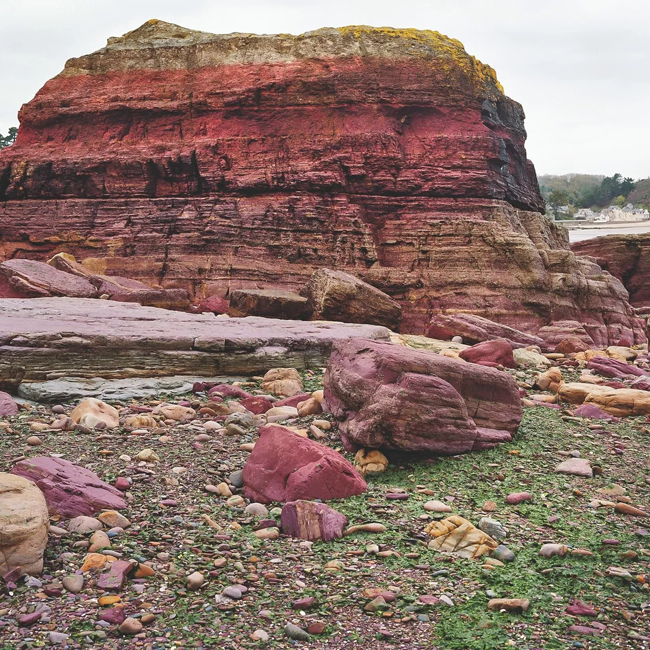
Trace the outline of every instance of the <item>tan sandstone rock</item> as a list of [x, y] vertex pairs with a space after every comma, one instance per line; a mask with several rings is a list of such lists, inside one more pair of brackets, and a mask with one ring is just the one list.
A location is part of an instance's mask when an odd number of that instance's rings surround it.
[[389, 462], [387, 458], [378, 450], [374, 449], [360, 449], [355, 456], [354, 463], [355, 468], [363, 475], [369, 474], [380, 473], [387, 469]]
[[281, 397], [291, 397], [299, 393], [303, 390], [302, 380], [297, 370], [293, 368], [275, 368], [270, 370], [265, 374], [261, 385], [261, 389]]
[[71, 419], [77, 423], [89, 428], [96, 428], [98, 424], [104, 423], [107, 428], [115, 428], [119, 426], [119, 413], [115, 408], [95, 398], [87, 398], [80, 403], [70, 414]]
[[45, 498], [39, 488], [32, 482], [20, 476], [0, 472], [0, 575], [18, 567], [26, 574], [39, 574], [43, 568], [43, 555], [47, 542], [49, 519]]
[[498, 544], [495, 540], [474, 526], [468, 521], [461, 517], [454, 515], [440, 521], [431, 523], [424, 531], [433, 538], [428, 547], [444, 552], [449, 552], [464, 558], [477, 558], [497, 548]]

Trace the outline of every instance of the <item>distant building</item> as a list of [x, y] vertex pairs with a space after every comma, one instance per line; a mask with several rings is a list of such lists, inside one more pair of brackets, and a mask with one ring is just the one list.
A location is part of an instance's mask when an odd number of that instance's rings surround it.
[[574, 220], [578, 220], [595, 221], [598, 214], [590, 209], [583, 208], [578, 210], [574, 216]]
[[650, 220], [650, 214], [647, 209], [636, 208], [629, 202], [625, 207], [621, 208], [617, 206], [612, 206], [603, 210], [600, 214], [608, 218], [608, 221], [615, 222], [633, 222]]

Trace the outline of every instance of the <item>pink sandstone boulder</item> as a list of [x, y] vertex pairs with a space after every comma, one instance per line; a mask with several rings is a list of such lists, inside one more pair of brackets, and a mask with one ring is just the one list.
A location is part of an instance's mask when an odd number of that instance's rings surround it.
[[287, 503], [283, 506], [281, 516], [281, 528], [283, 533], [299, 539], [314, 541], [318, 540], [327, 541], [342, 537], [348, 521], [347, 517], [325, 504], [312, 501], [299, 500]]
[[324, 379], [324, 408], [337, 418], [342, 439], [348, 449], [367, 448], [384, 448], [444, 455], [453, 455], [491, 447], [511, 439], [523, 416], [518, 389], [512, 377], [502, 371], [411, 348], [357, 338], [335, 344]]
[[250, 412], [256, 415], [265, 413], [275, 405], [263, 396], [253, 396], [240, 400], [240, 404]]
[[18, 414], [18, 406], [12, 397], [8, 393], [0, 391], [0, 417], [12, 416]]
[[509, 342], [504, 339], [497, 339], [482, 342], [463, 350], [458, 354], [460, 358], [472, 363], [493, 367], [502, 366], [515, 369], [517, 365], [514, 359], [512, 348]]
[[464, 343], [470, 345], [490, 340], [501, 339], [507, 340], [513, 348], [520, 348], [535, 345], [543, 348], [547, 347], [544, 340], [537, 336], [524, 333], [516, 329], [474, 314], [457, 313], [455, 314], [439, 314], [434, 316], [431, 321], [427, 333], [427, 337], [445, 340], [449, 340], [456, 336], [461, 336]]
[[260, 436], [243, 469], [244, 495], [251, 500], [263, 503], [318, 499], [323, 500], [339, 499], [362, 493], [368, 488], [364, 480], [349, 461], [332, 449], [300, 436], [288, 429], [277, 425], [268, 425], [260, 429]]
[[68, 518], [72, 518], [82, 515], [90, 516], [104, 509], [120, 510], [126, 507], [126, 503], [120, 491], [102, 480], [93, 472], [63, 459], [48, 457], [35, 457], [18, 462], [10, 472], [31, 480], [41, 489], [45, 497], [50, 514]]
[[622, 379], [631, 375], [638, 377], [648, 377], [647, 373], [636, 366], [611, 358], [607, 357], [595, 356], [588, 362], [587, 367], [600, 375], [616, 379]]

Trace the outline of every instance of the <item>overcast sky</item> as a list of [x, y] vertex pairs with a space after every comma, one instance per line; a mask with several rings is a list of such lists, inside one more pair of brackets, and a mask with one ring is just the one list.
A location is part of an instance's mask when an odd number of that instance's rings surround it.
[[0, 0], [0, 133], [17, 124], [17, 111], [47, 80], [59, 72], [68, 58], [85, 54], [104, 46], [108, 36], [119, 36], [153, 17], [209, 32], [299, 33], [325, 26], [361, 24], [438, 30], [463, 42], [468, 52], [495, 68], [507, 94], [523, 104], [527, 117], [528, 153], [539, 174], [572, 172], [612, 174], [617, 172], [637, 178], [650, 177], [650, 1], [644, 0], [405, 0]]

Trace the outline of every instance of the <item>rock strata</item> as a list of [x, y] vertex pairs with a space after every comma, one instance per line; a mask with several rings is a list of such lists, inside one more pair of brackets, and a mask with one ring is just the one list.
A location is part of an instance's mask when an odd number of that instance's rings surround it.
[[403, 307], [402, 332], [424, 333], [433, 314], [448, 310], [472, 312], [527, 332], [560, 318], [585, 322], [599, 345], [627, 335], [642, 343], [644, 335], [629, 306], [623, 285], [593, 262], [570, 252], [566, 232], [546, 220], [534, 170], [526, 156], [523, 108], [505, 95], [494, 71], [468, 54], [460, 43], [436, 32], [354, 26], [293, 35], [208, 34], [153, 19], [95, 52], [72, 60], [21, 109], [17, 142], [0, 153], [0, 260], [27, 257], [43, 261], [56, 252], [70, 252], [97, 275], [131, 278], [147, 284], [188, 290], [197, 304], [210, 295], [227, 296], [233, 290], [249, 288], [300, 290], [318, 268], [338, 269], [354, 275], [391, 296]]

